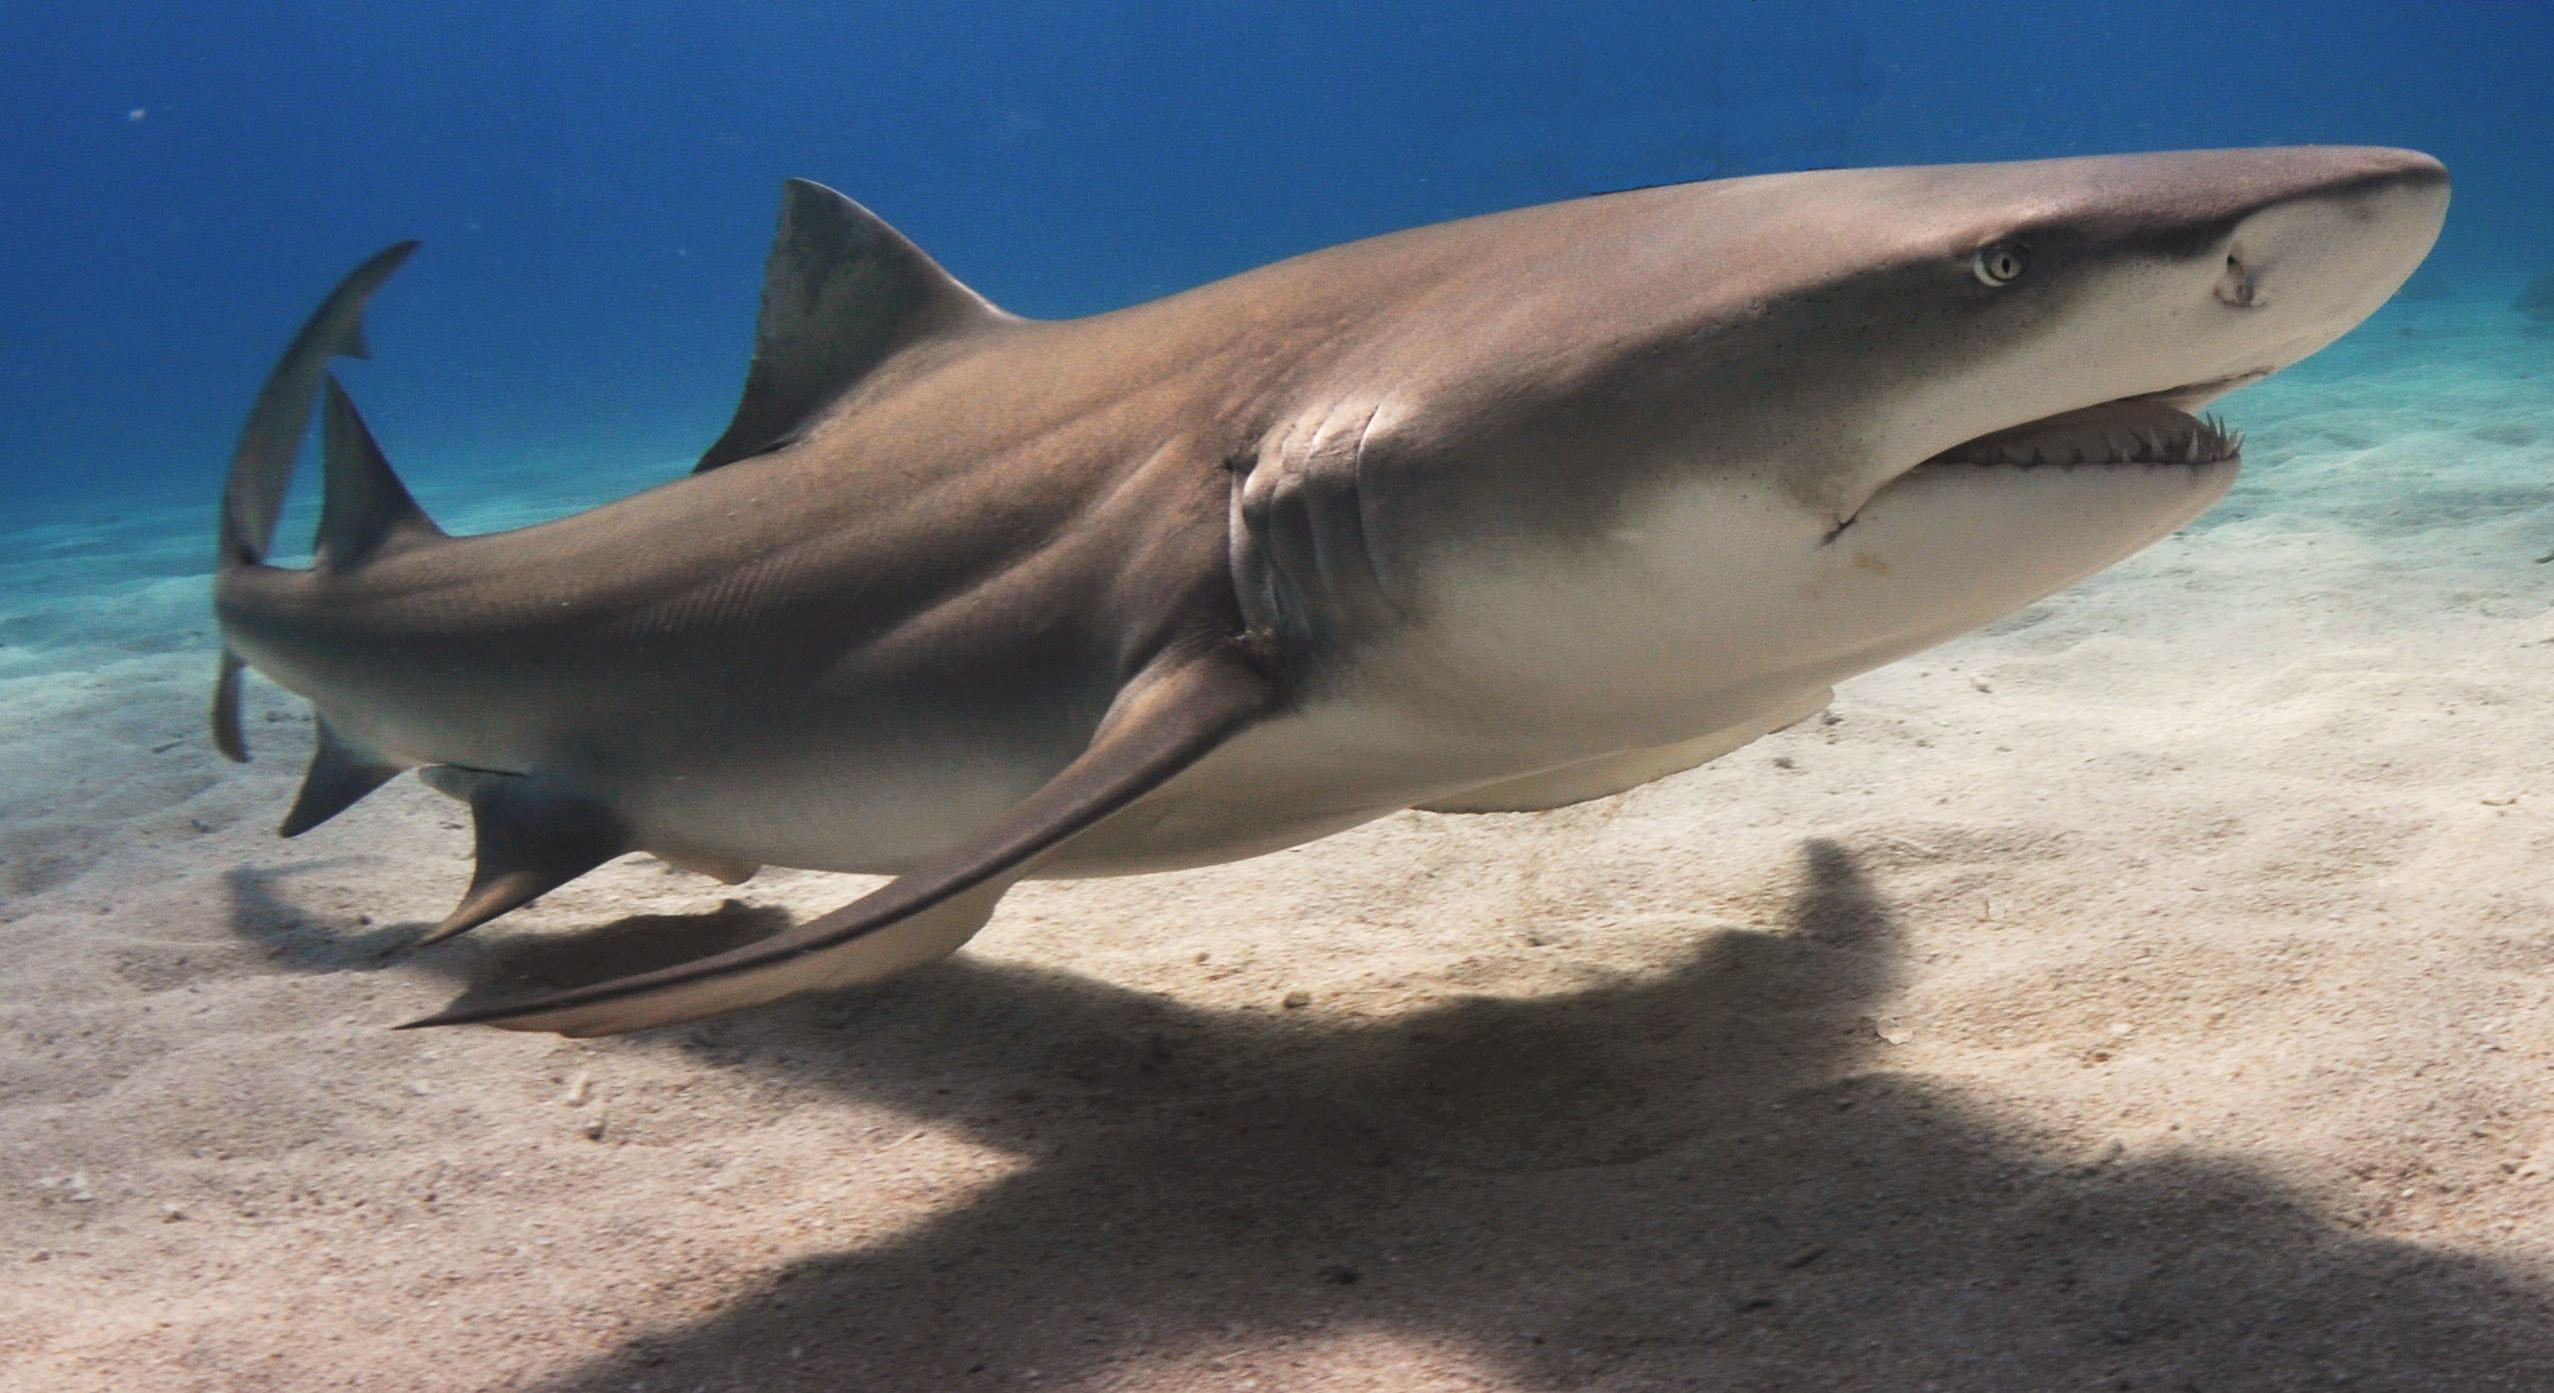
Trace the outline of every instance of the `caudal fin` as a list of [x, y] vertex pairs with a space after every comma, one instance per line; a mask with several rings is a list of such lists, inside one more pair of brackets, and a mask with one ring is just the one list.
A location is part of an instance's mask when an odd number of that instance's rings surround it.
[[419, 245], [409, 240], [384, 249], [348, 274], [329, 294], [289, 344], [255, 401], [234, 452], [220, 515], [220, 565], [255, 564], [265, 560], [329, 360], [333, 357], [369, 358], [360, 318], [370, 297]]
[[[347, 275], [312, 314], [284, 352], [253, 405], [234, 452], [219, 515], [217, 572], [264, 562], [329, 359], [369, 357], [360, 321], [367, 300], [417, 247], [412, 240], [385, 249]], [[247, 759], [239, 712], [240, 659], [225, 647], [220, 660], [211, 717], [215, 744], [226, 757], [239, 762]]]

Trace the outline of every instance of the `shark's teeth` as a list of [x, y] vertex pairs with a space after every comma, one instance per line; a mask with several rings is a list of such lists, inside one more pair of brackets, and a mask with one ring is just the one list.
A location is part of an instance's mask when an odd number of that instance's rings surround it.
[[2042, 466], [2203, 465], [2235, 459], [2242, 439], [2215, 417], [2195, 418], [2152, 398], [2135, 398], [2103, 404], [2008, 428], [1956, 446], [1926, 462], [2026, 469]]

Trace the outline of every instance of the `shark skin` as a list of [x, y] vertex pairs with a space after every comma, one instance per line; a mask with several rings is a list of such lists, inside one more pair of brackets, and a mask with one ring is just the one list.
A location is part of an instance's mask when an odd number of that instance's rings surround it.
[[[473, 806], [480, 869], [441, 935], [462, 931], [631, 850], [736, 880], [763, 863], [896, 876], [873, 894], [763, 941], [671, 968], [429, 1019], [588, 1034], [634, 1029], [895, 973], [955, 951], [1020, 877], [1130, 874], [1237, 860], [1406, 809], [1527, 811], [1598, 797], [1694, 766], [1819, 709], [1834, 683], [1980, 626], [2163, 538], [2219, 499], [2239, 466], [2239, 439], [2191, 412], [2333, 341], [2382, 304], [2427, 255], [2449, 201], [2446, 170], [2408, 150], [2300, 147], [1770, 175], [1627, 192], [1415, 229], [1305, 255], [1157, 301], [1076, 321], [1032, 322], [994, 308], [856, 203], [793, 180], [770, 258], [754, 363], [735, 419], [691, 476], [586, 513], [499, 535], [446, 537], [418, 512], [324, 362], [360, 351], [362, 302], [407, 252], [395, 247], [352, 275], [289, 347], [234, 457], [215, 598], [224, 645], [216, 737], [234, 751], [242, 664], [313, 702], [322, 742], [287, 833], [307, 831], [406, 768]], [[326, 501], [310, 570], [264, 564], [299, 430], [324, 394]]]

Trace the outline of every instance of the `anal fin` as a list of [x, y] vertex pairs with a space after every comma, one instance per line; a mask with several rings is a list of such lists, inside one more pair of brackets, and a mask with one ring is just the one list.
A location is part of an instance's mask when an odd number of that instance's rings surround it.
[[322, 717], [316, 721], [317, 744], [296, 800], [279, 828], [279, 835], [290, 839], [325, 823], [402, 772], [402, 766], [372, 755], [347, 741]]
[[635, 848], [618, 818], [601, 804], [540, 777], [467, 769], [448, 765], [428, 767], [421, 775], [434, 788], [470, 803], [474, 821], [474, 867], [472, 880], [460, 903], [418, 946], [442, 941], [488, 922]]
[[976, 835], [845, 907], [752, 944], [672, 967], [504, 1004], [449, 1010], [411, 1025], [482, 1023], [579, 1035], [607, 1034], [684, 1021], [812, 989], [876, 980], [952, 953], [986, 921], [1001, 894], [1069, 840], [1165, 783], [1276, 706], [1275, 687], [1237, 645], [1227, 643], [1161, 656], [1123, 688], [1083, 754]]

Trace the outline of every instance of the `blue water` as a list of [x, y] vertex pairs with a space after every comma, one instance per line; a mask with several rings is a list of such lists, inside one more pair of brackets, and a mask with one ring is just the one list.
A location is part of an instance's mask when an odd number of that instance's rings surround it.
[[1080, 4], [607, 3], [47, 3], [0, 5], [0, 522], [96, 516], [199, 497], [209, 507], [238, 419], [279, 345], [337, 273], [386, 242], [415, 235], [427, 249], [377, 302], [374, 365], [351, 368], [353, 386], [403, 470], [626, 470], [633, 487], [675, 470], [723, 426], [747, 358], [762, 249], [781, 178], [813, 176], [866, 201], [999, 303], [1035, 316], [1091, 313], [1306, 249], [1407, 225], [1630, 185], [1786, 168], [2312, 141], [2416, 145], [2457, 172], [2460, 199], [2434, 266], [2447, 287], [2529, 277], [2554, 261], [2554, 5], [2537, 0], [2250, 4], [1785, 3], [1502, 5], [1426, 0]]

